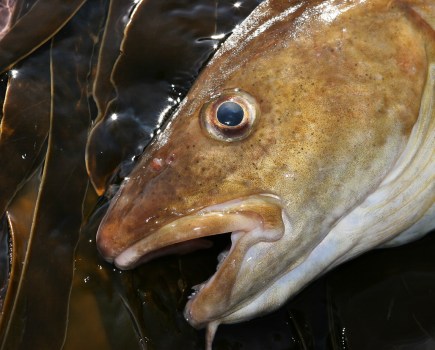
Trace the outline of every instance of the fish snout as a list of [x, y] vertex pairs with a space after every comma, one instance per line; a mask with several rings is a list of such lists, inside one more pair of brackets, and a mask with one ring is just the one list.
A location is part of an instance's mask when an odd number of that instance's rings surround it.
[[113, 234], [112, 235], [113, 229], [109, 226], [100, 226], [97, 232], [96, 239], [97, 248], [101, 256], [109, 263], [113, 263], [114, 259], [117, 255], [117, 254], [120, 249], [117, 242], [114, 242], [112, 238]]
[[[145, 200], [137, 193], [140, 193], [136, 186], [129, 186], [126, 182], [120, 189], [112, 200], [107, 212], [99, 226], [96, 237], [97, 248], [104, 259], [111, 263], [116, 263], [116, 258], [124, 251], [138, 241], [151, 234], [160, 227], [162, 221], [171, 220], [172, 215], [168, 214], [166, 209], [161, 207], [163, 200], [155, 197], [151, 194], [147, 193], [150, 198]], [[128, 267], [119, 267], [123, 269]]]

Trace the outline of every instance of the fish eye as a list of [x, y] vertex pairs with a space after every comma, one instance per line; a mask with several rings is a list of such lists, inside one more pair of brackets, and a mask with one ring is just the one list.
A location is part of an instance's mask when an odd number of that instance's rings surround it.
[[242, 123], [244, 116], [244, 111], [242, 106], [236, 102], [231, 101], [227, 101], [219, 105], [217, 109], [216, 116], [218, 122], [224, 125], [232, 127], [238, 126]]
[[246, 92], [239, 89], [226, 90], [211, 101], [205, 104], [201, 112], [201, 126], [210, 136], [221, 141], [231, 142], [241, 140], [245, 138], [250, 134], [259, 115], [259, 108], [255, 98]]

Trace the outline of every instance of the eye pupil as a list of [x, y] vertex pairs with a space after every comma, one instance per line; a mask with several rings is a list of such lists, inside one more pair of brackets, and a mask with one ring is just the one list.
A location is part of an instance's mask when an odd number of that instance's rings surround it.
[[243, 120], [244, 116], [244, 111], [242, 107], [237, 103], [230, 101], [228, 101], [223, 103], [218, 107], [217, 112], [217, 120], [222, 124], [228, 126], [237, 126], [241, 124]]

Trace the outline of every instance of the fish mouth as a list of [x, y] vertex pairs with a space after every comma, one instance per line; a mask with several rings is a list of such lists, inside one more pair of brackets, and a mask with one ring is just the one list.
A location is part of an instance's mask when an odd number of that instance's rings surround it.
[[160, 256], [176, 253], [186, 253], [196, 250], [210, 247], [213, 243], [207, 237], [226, 234], [231, 234], [231, 245], [224, 249], [218, 256], [218, 262], [215, 273], [205, 282], [193, 287], [193, 291], [186, 306], [185, 317], [192, 326], [199, 328], [217, 320], [222, 321], [226, 315], [235, 311], [242, 300], [234, 296], [234, 287], [242, 266], [247, 257], [248, 251], [258, 243], [263, 242], [272, 242], [280, 239], [284, 232], [281, 200], [277, 196], [268, 194], [260, 194], [215, 205], [201, 209], [195, 213], [175, 220], [163, 226], [159, 229], [135, 243], [120, 253], [114, 260], [114, 264], [121, 269], [131, 268]]

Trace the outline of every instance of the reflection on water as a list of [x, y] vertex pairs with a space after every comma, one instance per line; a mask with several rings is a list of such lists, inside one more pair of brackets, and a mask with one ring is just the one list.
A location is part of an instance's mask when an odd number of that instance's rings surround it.
[[[64, 28], [45, 44], [14, 66], [22, 81], [14, 85], [12, 75], [5, 73], [0, 78], [0, 97], [3, 107], [0, 141], [0, 204], [7, 209], [0, 228], [0, 302], [4, 304], [0, 327], [1, 348], [68, 349], [204, 349], [204, 332], [195, 330], [184, 321], [182, 312], [192, 286], [201, 282], [214, 272], [219, 249], [198, 252], [182, 257], [166, 257], [148, 263], [133, 271], [121, 272], [101, 259], [95, 247], [95, 232], [107, 208], [107, 197], [98, 197], [89, 183], [84, 161], [86, 152], [87, 168], [99, 192], [103, 193], [108, 185], [119, 182], [168, 115], [187, 92], [201, 68], [228, 34], [260, 1], [159, 0], [137, 1], [107, 1], [88, 1]], [[312, 284], [277, 312], [246, 323], [221, 327], [216, 335], [214, 349], [434, 349], [435, 321], [433, 317], [435, 285], [434, 236], [429, 236], [406, 247], [375, 251], [340, 267]], [[11, 18], [16, 21], [34, 16], [28, 24], [42, 23], [51, 13], [46, 9], [60, 2], [45, 0], [37, 3], [47, 6], [43, 16], [32, 7], [35, 2], [23, 1]], [[54, 24], [49, 33], [36, 32], [22, 44], [32, 50], [51, 37], [58, 29]], [[80, 1], [72, 1], [69, 11], [55, 11], [66, 18], [82, 5]], [[5, 70], [13, 60], [0, 50], [0, 62]], [[7, 82], [11, 91], [3, 102]], [[13, 241], [13, 253], [9, 254], [9, 240]], [[10, 272], [8, 295], [4, 294]]]

